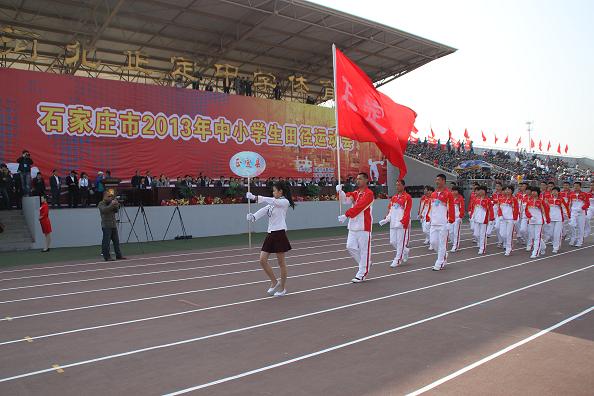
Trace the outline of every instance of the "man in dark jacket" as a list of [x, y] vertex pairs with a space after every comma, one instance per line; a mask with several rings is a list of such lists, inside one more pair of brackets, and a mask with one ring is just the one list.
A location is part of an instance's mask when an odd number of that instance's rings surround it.
[[42, 172], [38, 172], [35, 178], [32, 183], [33, 189], [32, 191], [34, 196], [45, 196], [46, 194], [46, 187], [45, 182], [41, 173]]
[[11, 209], [10, 196], [10, 192], [12, 191], [13, 185], [12, 177], [8, 168], [5, 164], [1, 164], [0, 167], [0, 209]]
[[79, 182], [76, 171], [72, 170], [69, 175], [66, 179], [66, 184], [68, 188], [68, 208], [76, 208], [78, 205], [78, 200]]
[[109, 190], [104, 193], [103, 200], [99, 202], [98, 207], [101, 218], [101, 224], [103, 237], [102, 238], [102, 255], [105, 261], [114, 261], [110, 254], [110, 242], [113, 242], [116, 259], [120, 260], [125, 259], [122, 254], [120, 249], [118, 232], [117, 227], [116, 214], [119, 210], [120, 206], [119, 202], [114, 197], [113, 191]]
[[62, 182], [60, 178], [57, 174], [55, 169], [54, 169], [51, 176], [50, 177], [50, 186], [52, 198], [52, 207], [59, 207], [60, 205], [60, 200], [61, 184]]
[[33, 163], [30, 154], [27, 150], [23, 150], [21, 156], [17, 159], [18, 165], [18, 173], [21, 179], [21, 184], [24, 197], [25, 196], [29, 196], [31, 193], [31, 170]]

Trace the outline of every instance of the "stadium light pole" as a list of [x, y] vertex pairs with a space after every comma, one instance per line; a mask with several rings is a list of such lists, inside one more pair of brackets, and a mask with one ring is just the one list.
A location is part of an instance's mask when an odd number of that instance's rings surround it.
[[528, 121], [526, 122], [528, 133], [528, 152], [533, 152], [531, 145], [532, 144], [531, 133], [532, 129], [533, 121]]

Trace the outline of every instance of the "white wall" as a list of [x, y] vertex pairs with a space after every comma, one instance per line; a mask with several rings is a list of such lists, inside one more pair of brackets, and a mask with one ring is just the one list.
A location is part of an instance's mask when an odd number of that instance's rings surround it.
[[[224, 205], [180, 206], [180, 211], [188, 234], [197, 237], [228, 235], [247, 233], [248, 227], [246, 216], [248, 209], [247, 204]], [[53, 230], [52, 237], [52, 247], [65, 247], [99, 245], [101, 241], [100, 217], [97, 208], [69, 209], [50, 210], [50, 218]], [[326, 202], [300, 202], [294, 211], [290, 209], [286, 224], [290, 230], [341, 226], [337, 221], [338, 204], [335, 200]], [[155, 240], [162, 240], [167, 226], [174, 211], [174, 207], [146, 207], [145, 211]], [[39, 201], [34, 198], [25, 198], [23, 207], [31, 233], [35, 241], [33, 248], [43, 248], [43, 237], [38, 220]], [[389, 200], [376, 200], [374, 204], [374, 222], [378, 221], [385, 216]], [[172, 239], [182, 233], [178, 215], [173, 220], [166, 239]], [[122, 211], [123, 220], [120, 229], [120, 242], [126, 243], [131, 227]], [[139, 215], [134, 228], [140, 240], [147, 240], [141, 214]], [[265, 219], [261, 219], [254, 227], [255, 232], [266, 232], [267, 226]], [[125, 211], [133, 222], [138, 207], [126, 207]], [[419, 199], [413, 199], [413, 215], [417, 212]], [[133, 233], [129, 241], [137, 242]], [[252, 205], [253, 212], [261, 205]]]

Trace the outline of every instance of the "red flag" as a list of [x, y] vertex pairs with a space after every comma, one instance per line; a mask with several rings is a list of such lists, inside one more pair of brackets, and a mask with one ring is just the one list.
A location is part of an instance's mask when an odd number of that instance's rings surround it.
[[435, 134], [432, 128], [431, 129], [431, 138], [435, 138]]
[[449, 135], [449, 139], [452, 140], [453, 138], [452, 139], [452, 134], [450, 129], [448, 129]]
[[496, 133], [494, 133], [494, 141], [496, 145], [498, 141], [497, 135], [496, 137]]
[[539, 151], [542, 151], [542, 141], [539, 141]]
[[337, 123], [339, 135], [361, 142], [374, 142], [390, 162], [400, 169], [400, 178], [405, 177], [407, 170], [403, 155], [409, 136], [414, 127], [416, 113], [409, 108], [393, 102], [389, 97], [376, 90], [368, 76], [338, 49], [335, 49], [335, 83]]
[[464, 136], [466, 140], [469, 140], [470, 138], [469, 134], [467, 130], [468, 129], [465, 129]]
[[558, 145], [557, 151], [560, 155], [561, 153], [561, 147], [560, 142]]
[[507, 135], [504, 142], [506, 145], [509, 141], [509, 135]]
[[534, 148], [535, 147], [535, 143], [533, 139], [531, 139], [530, 142], [530, 148]]
[[485, 141], [486, 143], [487, 139], [483, 131], [481, 131], [482, 139], [484, 143]]
[[521, 143], [521, 137], [520, 137], [517, 142], [516, 147], [518, 147]]
[[565, 149], [566, 150], [564, 150], [567, 155], [568, 151], [568, 146], [566, 143]]
[[547, 148], [547, 152], [550, 151], [551, 146], [551, 142], [549, 140]]

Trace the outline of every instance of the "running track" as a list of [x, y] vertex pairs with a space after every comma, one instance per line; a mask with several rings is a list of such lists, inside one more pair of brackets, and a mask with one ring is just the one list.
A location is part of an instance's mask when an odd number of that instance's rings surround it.
[[486, 256], [477, 256], [467, 229], [463, 229], [461, 251], [449, 255], [447, 269], [438, 273], [430, 270], [436, 255], [423, 247], [419, 229], [412, 231], [410, 261], [394, 271], [388, 267], [394, 255], [384, 228], [373, 236], [371, 280], [355, 286], [349, 282], [355, 271], [341, 237], [295, 242], [288, 256], [290, 294], [283, 298], [270, 298], [264, 293], [268, 285], [257, 263], [258, 253], [241, 247], [150, 256], [136, 256], [122, 262], [74, 262], [10, 268], [0, 271], [0, 395], [125, 395], [197, 394], [212, 395], [308, 395], [491, 394], [590, 395], [594, 385], [594, 250], [591, 237], [581, 249], [565, 247], [562, 253], [533, 260], [519, 247], [507, 258], [490, 237]]

